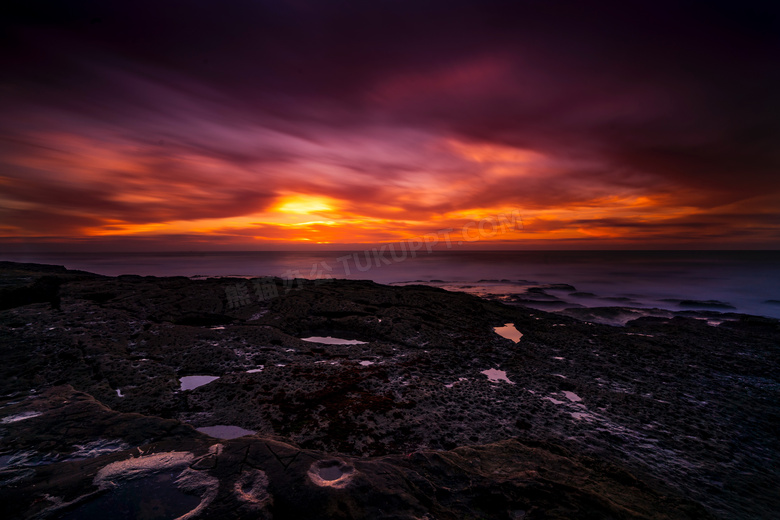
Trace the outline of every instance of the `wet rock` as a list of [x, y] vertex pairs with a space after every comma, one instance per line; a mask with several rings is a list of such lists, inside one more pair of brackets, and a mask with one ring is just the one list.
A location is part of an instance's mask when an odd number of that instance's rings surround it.
[[[0, 312], [0, 507], [12, 518], [54, 517], [86, 511], [110, 492], [96, 476], [114, 463], [176, 453], [192, 454], [165, 485], [194, 514], [207, 518], [609, 518], [771, 518], [778, 508], [777, 421], [779, 342], [777, 321], [706, 310], [636, 314], [621, 308], [573, 309], [567, 317], [424, 286], [388, 287], [365, 281], [299, 282], [293, 291], [274, 279], [278, 296], [260, 300], [249, 280], [90, 276], [59, 270], [61, 311], [46, 301], [21, 304]], [[30, 286], [51, 270], [9, 266], [7, 287]], [[217, 426], [257, 433], [233, 439], [216, 439], [195, 430]], [[207, 374], [219, 379], [183, 392], [181, 377]], [[511, 323], [523, 335], [519, 344], [500, 337], [493, 329]], [[304, 341], [309, 335], [357, 340], [351, 344], [326, 344]], [[162, 475], [154, 472], [120, 481], [131, 487]], [[246, 289], [249, 299], [235, 301], [236, 287]], [[708, 320], [730, 319], [714, 327]]]

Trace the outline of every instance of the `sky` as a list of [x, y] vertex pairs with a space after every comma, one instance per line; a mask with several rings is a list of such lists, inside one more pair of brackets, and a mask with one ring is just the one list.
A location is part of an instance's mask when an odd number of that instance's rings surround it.
[[468, 247], [503, 249], [780, 249], [780, 17], [770, 3], [646, 0], [611, 2], [539, 0], [492, 1], [362, 0], [89, 1], [15, 2], [0, 23], [0, 246], [7, 250], [250, 250], [343, 248], [349, 245], [387, 243], [446, 229], [458, 230], [501, 215], [519, 215], [522, 225], [481, 236]]

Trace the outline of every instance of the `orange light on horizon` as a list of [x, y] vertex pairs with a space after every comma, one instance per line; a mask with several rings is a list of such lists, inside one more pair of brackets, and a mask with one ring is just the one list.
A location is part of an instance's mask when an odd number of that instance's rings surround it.
[[334, 201], [326, 197], [301, 194], [295, 194], [282, 197], [272, 208], [271, 211], [276, 212], [288, 213], [306, 215], [319, 212], [334, 211], [336, 208]]

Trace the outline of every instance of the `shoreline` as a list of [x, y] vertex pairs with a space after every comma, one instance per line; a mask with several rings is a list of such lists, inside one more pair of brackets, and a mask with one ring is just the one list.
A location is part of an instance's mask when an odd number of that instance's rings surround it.
[[[113, 276], [130, 273], [146, 276], [235, 276], [252, 277], [368, 279], [385, 284], [398, 284], [412, 280], [435, 286], [450, 287], [479, 295], [488, 293], [544, 310], [561, 310], [567, 308], [618, 306], [637, 308], [659, 308], [674, 312], [689, 310], [731, 312], [776, 318], [780, 319], [780, 251], [438, 251], [428, 252], [423, 248], [417, 256], [387, 265], [370, 249], [360, 254], [341, 252], [284, 252], [151, 253], [115, 254], [104, 253], [4, 255], [10, 259], [51, 263], [65, 263], [68, 267]], [[575, 290], [546, 289], [556, 286], [568, 286]]]

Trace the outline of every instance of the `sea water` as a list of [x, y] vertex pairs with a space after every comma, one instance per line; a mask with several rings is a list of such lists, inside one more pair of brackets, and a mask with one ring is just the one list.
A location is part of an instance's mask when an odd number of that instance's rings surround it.
[[547, 310], [560, 310], [567, 307], [595, 307], [616, 306], [681, 310], [695, 309], [745, 313], [780, 318], [780, 251], [475, 251], [451, 250], [427, 252], [425, 248], [394, 258], [371, 247], [361, 251], [279, 252], [88, 253], [0, 253], [0, 260], [56, 264], [106, 275], [132, 274], [162, 276], [209, 276], [331, 278], [364, 279], [387, 284], [422, 283], [484, 296], [521, 295], [530, 306]]

